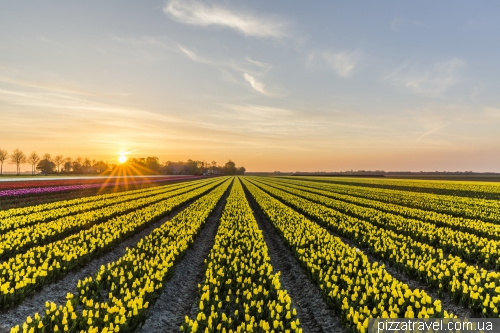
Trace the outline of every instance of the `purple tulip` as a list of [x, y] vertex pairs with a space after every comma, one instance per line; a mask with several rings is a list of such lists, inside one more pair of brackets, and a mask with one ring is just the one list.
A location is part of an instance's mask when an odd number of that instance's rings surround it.
[[121, 182], [115, 182], [95, 184], [75, 185], [58, 186], [50, 187], [25, 188], [19, 189], [4, 190], [0, 191], [0, 197], [13, 196], [20, 196], [34, 194], [50, 193], [64, 191], [106, 187], [112, 186], [129, 185], [158, 182], [162, 182], [183, 179], [195, 179], [201, 177], [174, 177], [176, 178], [166, 179], [164, 178], [156, 180], [145, 180], [141, 181]]

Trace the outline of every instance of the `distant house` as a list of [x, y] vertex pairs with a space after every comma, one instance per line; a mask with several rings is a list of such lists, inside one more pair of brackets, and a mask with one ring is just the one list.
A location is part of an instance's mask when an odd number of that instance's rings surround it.
[[170, 174], [176, 175], [183, 174], [184, 172], [185, 167], [185, 163], [179, 162], [169, 162], [167, 166], [166, 165], [167, 171], [167, 173]]
[[203, 175], [206, 176], [214, 176], [219, 174], [219, 171], [217, 169], [211, 168], [206, 168], [204, 169], [203, 170]]

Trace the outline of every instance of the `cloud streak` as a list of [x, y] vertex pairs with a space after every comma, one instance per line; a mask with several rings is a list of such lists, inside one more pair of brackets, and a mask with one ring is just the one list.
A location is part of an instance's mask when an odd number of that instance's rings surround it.
[[198, 56], [196, 53], [181, 45], [178, 45], [180, 51], [186, 55], [192, 60], [196, 62], [202, 63], [206, 63], [209, 62], [205, 60]]
[[248, 57], [246, 57], [245, 60], [246, 60], [250, 63], [257, 66], [257, 67], [261, 68], [266, 72], [267, 72], [273, 67], [270, 64], [254, 60]]
[[237, 13], [218, 6], [209, 7], [200, 2], [171, 0], [167, 3], [163, 9], [166, 14], [173, 19], [182, 23], [206, 27], [207, 26], [216, 26], [228, 28], [235, 30], [247, 36], [266, 38], [280, 38], [286, 36], [285, 29], [287, 25], [282, 19], [275, 17], [265, 18], [261, 16], [256, 16], [246, 13]]
[[[281, 141], [280, 146], [284, 148], [291, 145], [291, 142], [295, 142], [292, 149], [297, 150], [305, 149], [309, 150], [313, 147], [312, 142], [322, 138], [329, 141], [333, 137], [337, 140], [343, 140], [343, 136], [348, 137], [350, 133], [364, 133], [377, 131], [377, 129], [360, 123], [353, 123], [338, 121], [340, 114], [333, 116], [329, 113], [325, 114], [314, 112], [262, 105], [244, 104], [222, 104], [207, 115], [200, 116], [206, 119], [205, 126], [212, 129], [229, 133], [234, 133], [238, 136], [245, 137], [254, 144], [267, 147], [271, 144], [268, 139]], [[306, 145], [302, 140], [308, 141]]]
[[264, 84], [258, 81], [252, 76], [247, 73], [244, 73], [243, 75], [246, 81], [249, 82], [253, 89], [264, 95], [268, 96], [270, 95], [269, 92], [266, 91], [264, 87]]
[[347, 77], [351, 76], [359, 60], [360, 56], [358, 51], [351, 52], [347, 52], [334, 53], [326, 51], [322, 53], [323, 59], [327, 62], [328, 66], [332, 69], [339, 75], [343, 77]]
[[431, 27], [427, 24], [423, 22], [416, 20], [404, 19], [401, 17], [397, 17], [392, 20], [392, 21], [390, 25], [391, 29], [396, 32], [398, 32], [404, 27], [413, 26], [411, 25], [425, 28], [429, 28]]
[[423, 134], [416, 139], [415, 142], [419, 142], [424, 137], [436, 132], [445, 127], [451, 124], [457, 120], [453, 120], [449, 122], [435, 128]]
[[460, 81], [460, 77], [458, 71], [465, 66], [465, 61], [458, 59], [452, 59], [447, 61], [433, 64], [429, 70], [422, 69], [420, 65], [415, 63], [412, 64], [408, 62], [404, 64], [400, 67], [384, 78], [384, 80], [388, 80], [397, 85], [403, 86], [418, 94], [437, 95], [441, 95], [454, 85]]
[[71, 84], [67, 83], [57, 85], [53, 83], [49, 82], [37, 81], [32, 81], [22, 80], [4, 76], [0, 76], [0, 82], [4, 82], [9, 84], [13, 84], [19, 86], [42, 89], [46, 90], [55, 91], [66, 93], [70, 93], [82, 95], [98, 95], [97, 93], [88, 91], [81, 89], [77, 88], [73, 89], [67, 87], [71, 87]]

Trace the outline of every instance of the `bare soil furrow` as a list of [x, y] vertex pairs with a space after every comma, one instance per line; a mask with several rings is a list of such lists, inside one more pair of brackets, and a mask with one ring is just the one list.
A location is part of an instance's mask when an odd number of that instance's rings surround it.
[[0, 333], [9, 332], [8, 328], [21, 323], [29, 316], [33, 316], [37, 311], [41, 316], [45, 310], [45, 302], [47, 301], [62, 305], [66, 303], [66, 294], [69, 292], [76, 293], [76, 287], [78, 280], [83, 279], [88, 276], [94, 275], [98, 271], [101, 266], [115, 261], [125, 254], [126, 249], [135, 246], [139, 240], [151, 233], [153, 230], [172, 218], [185, 208], [197, 198], [195, 198], [184, 204], [170, 213], [165, 217], [148, 225], [147, 227], [119, 243], [114, 249], [90, 261], [81, 268], [68, 273], [65, 277], [45, 287], [40, 291], [31, 297], [26, 299], [18, 306], [0, 314]]
[[245, 192], [256, 219], [260, 228], [263, 232], [264, 238], [268, 247], [272, 265], [275, 271], [281, 271], [280, 280], [283, 286], [287, 291], [292, 299], [292, 306], [297, 309], [297, 315], [300, 321], [304, 333], [313, 333], [348, 332], [341, 324], [339, 319], [323, 298], [318, 287], [308, 277], [298, 261], [294, 257], [292, 251], [288, 248], [275, 228], [262, 212], [245, 187]]
[[180, 327], [184, 320], [185, 316], [189, 314], [191, 308], [198, 298], [198, 284], [203, 282], [205, 271], [204, 261], [207, 257], [214, 243], [221, 215], [232, 186], [231, 185], [218, 204], [196, 238], [192, 247], [188, 250], [183, 258], [174, 267], [174, 272], [170, 279], [166, 281], [161, 295], [156, 301], [149, 311], [150, 315], [138, 332], [141, 333], [180, 332]]
[[[373, 262], [378, 262], [381, 264], [385, 264], [386, 269], [392, 276], [405, 283], [411, 288], [423, 290], [434, 299], [440, 299], [442, 302], [442, 308], [447, 311], [455, 314], [461, 318], [475, 318], [479, 316], [479, 314], [475, 314], [472, 310], [462, 305], [455, 303], [448, 292], [444, 292], [440, 295], [434, 290], [430, 288], [423, 282], [417, 279], [412, 278], [405, 273], [400, 271], [395, 267], [388, 264], [385, 260], [381, 260], [378, 256], [370, 251], [370, 249], [360, 246], [346, 237], [341, 236], [334, 231], [325, 223], [305, 214], [306, 213], [292, 206], [280, 199], [275, 197], [278, 200], [292, 208], [304, 214], [310, 219], [323, 227], [331, 234], [341, 239], [345, 243], [364, 252], [368, 257], [369, 260]], [[263, 189], [262, 190], [271, 195], [271, 194]]]
[[420, 280], [412, 278], [405, 273], [400, 271], [395, 267], [390, 265], [373, 254], [368, 248], [362, 247], [350, 240], [342, 236], [340, 236], [334, 232], [320, 221], [314, 221], [320, 224], [327, 229], [329, 233], [341, 239], [345, 243], [351, 246], [359, 249], [365, 253], [370, 261], [374, 262], [377, 261], [381, 264], [384, 264], [387, 271], [394, 277], [400, 281], [405, 283], [412, 289], [418, 289], [423, 290], [434, 299], [440, 299], [442, 303], [442, 308], [447, 311], [455, 314], [460, 318], [476, 318], [480, 317], [480, 314], [475, 313], [470, 309], [454, 302], [448, 292], [444, 292], [440, 295], [434, 290], [430, 288]]

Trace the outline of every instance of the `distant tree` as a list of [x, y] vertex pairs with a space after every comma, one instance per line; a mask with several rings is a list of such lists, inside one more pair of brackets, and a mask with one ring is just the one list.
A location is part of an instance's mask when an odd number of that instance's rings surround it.
[[236, 167], [234, 162], [230, 160], [225, 164], [224, 169], [224, 171], [226, 175], [235, 175], [236, 173]]
[[83, 161], [81, 157], [79, 156], [74, 160], [72, 161], [72, 165], [71, 163], [73, 173], [81, 173], [82, 171], [82, 165]]
[[195, 170], [194, 174], [198, 175], [202, 175], [203, 174], [203, 170], [204, 164], [202, 161], [196, 160], [194, 161], [195, 165]]
[[53, 161], [57, 168], [57, 172], [60, 173], [60, 167], [63, 163], [64, 161], [64, 157], [61, 155], [56, 155]]
[[53, 161], [50, 154], [49, 153], [45, 153], [42, 157], [42, 161], [43, 159], [49, 161]]
[[161, 165], [159, 161], [158, 157], [154, 156], [152, 157], [147, 157], [145, 161], [146, 167], [150, 170], [156, 173], [157, 173], [160, 171]]
[[134, 168], [139, 170], [141, 172], [145, 172], [147, 168], [146, 159], [144, 158], [130, 158], [126, 163]]
[[168, 161], [163, 164], [163, 165], [160, 170], [161, 173], [164, 174], [170, 175], [183, 173], [185, 163], [183, 162], [176, 162]]
[[43, 159], [37, 164], [36, 169], [45, 174], [48, 174], [53, 173], [56, 166], [55, 163], [47, 159]]
[[[182, 163], [184, 164], [183, 171], [184, 174], [195, 175], [203, 174], [202, 173], [201, 165], [201, 161], [193, 160], [189, 159], [186, 163]], [[181, 163], [183, 162], [178, 162]]]
[[83, 162], [83, 168], [85, 173], [89, 173], [93, 170], [91, 170], [92, 164], [91, 160], [89, 158], [85, 158]]
[[3, 175], [3, 164], [6, 159], [7, 161], [8, 156], [8, 152], [5, 150], [0, 149], [0, 175]]
[[109, 167], [106, 163], [102, 161], [97, 161], [99, 162], [95, 162], [92, 167], [94, 171], [94, 172], [99, 173], [104, 173], [108, 171]]
[[247, 170], [243, 167], [241, 167], [237, 169], [237, 174], [240, 175], [244, 175], [244, 174], [246, 171]]
[[19, 175], [20, 175], [20, 165], [26, 163], [27, 159], [26, 160], [26, 156], [20, 149], [16, 148], [12, 153], [10, 156], [10, 163], [16, 165], [16, 174]]
[[64, 164], [63, 168], [66, 173], [70, 173], [72, 169], [73, 162], [71, 157], [68, 157], [64, 159]]
[[34, 175], [36, 170], [36, 166], [39, 161], [40, 161], [40, 157], [37, 153], [33, 151], [28, 157], [28, 162], [31, 164], [32, 168], [32, 175]]
[[168, 161], [162, 164], [159, 172], [162, 174], [172, 174], [169, 172], [171, 172], [169, 167], [169, 163], [170, 163], [172, 162]]

